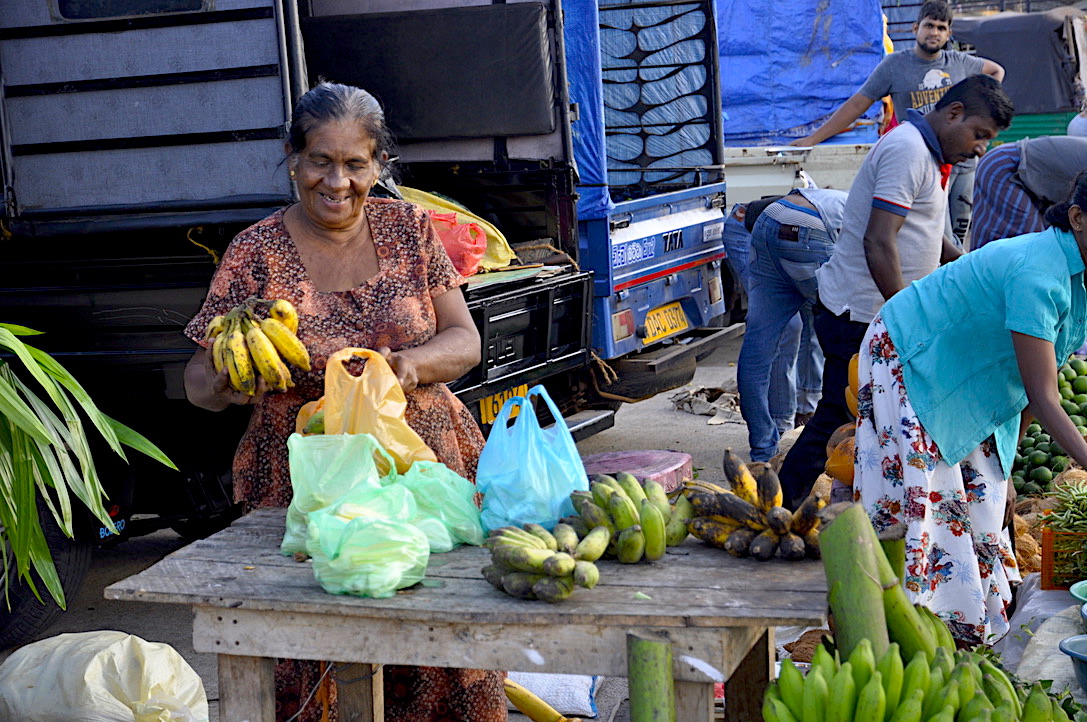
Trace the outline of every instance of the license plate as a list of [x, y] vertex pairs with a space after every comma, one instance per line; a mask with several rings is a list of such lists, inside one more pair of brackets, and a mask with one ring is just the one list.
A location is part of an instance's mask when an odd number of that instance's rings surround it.
[[[516, 396], [526, 396], [528, 389], [527, 384], [523, 384], [492, 395], [491, 395], [480, 400], [480, 413], [482, 424], [492, 424], [505, 403], [509, 399]], [[510, 418], [515, 418], [520, 410], [520, 406], [511, 411]]]
[[643, 340], [643, 344], [649, 344], [688, 328], [689, 324], [680, 302], [672, 302], [651, 311], [647, 314], [645, 324], [646, 334]]

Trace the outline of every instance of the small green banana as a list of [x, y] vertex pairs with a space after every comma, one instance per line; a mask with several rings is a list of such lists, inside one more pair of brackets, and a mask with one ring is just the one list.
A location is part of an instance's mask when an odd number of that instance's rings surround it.
[[801, 720], [803, 707], [804, 676], [796, 667], [791, 659], [784, 659], [781, 663], [777, 684], [780, 697], [794, 717]]
[[825, 722], [853, 722], [856, 702], [856, 688], [853, 676], [851, 663], [847, 661], [842, 664], [830, 682]]
[[829, 690], [822, 668], [812, 668], [804, 678], [803, 703], [801, 722], [825, 722], [825, 714]]
[[882, 675], [886, 701], [886, 708], [888, 717], [898, 709], [903, 687], [904, 671], [899, 645], [891, 641], [887, 650], [877, 664], [876, 668]]
[[858, 699], [854, 718], [855, 722], [871, 722], [885, 719], [886, 701], [880, 671], [872, 671], [869, 679], [858, 695]]

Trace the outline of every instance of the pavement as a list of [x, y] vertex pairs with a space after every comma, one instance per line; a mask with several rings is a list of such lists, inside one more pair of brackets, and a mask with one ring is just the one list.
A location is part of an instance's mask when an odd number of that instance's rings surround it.
[[[218, 722], [218, 687], [215, 655], [198, 653], [192, 649], [191, 610], [187, 606], [104, 600], [103, 590], [107, 585], [137, 573], [184, 545], [184, 541], [169, 529], [96, 550], [88, 578], [64, 615], [39, 637], [44, 638], [63, 633], [99, 630], [120, 630], [148, 640], [168, 643], [180, 653], [202, 679], [210, 702], [211, 722]], [[684, 389], [677, 389], [620, 409], [614, 427], [578, 443], [582, 455], [625, 450], [658, 449], [682, 451], [691, 455], [695, 474], [710, 481], [722, 482], [721, 455], [728, 446], [743, 458], [747, 458], [746, 425], [734, 422], [711, 425], [706, 422], [711, 418], [674, 409], [670, 398]], [[743, 336], [728, 341], [713, 354], [702, 361], [688, 390], [704, 386], [735, 390], [736, 362]], [[623, 705], [600, 718], [608, 722], [625, 722], [630, 718]], [[0, 650], [0, 663], [11, 653]], [[528, 719], [511, 714], [511, 720]]]

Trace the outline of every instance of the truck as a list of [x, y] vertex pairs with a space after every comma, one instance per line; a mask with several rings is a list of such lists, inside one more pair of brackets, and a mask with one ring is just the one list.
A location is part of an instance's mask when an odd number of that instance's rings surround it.
[[[68, 367], [105, 412], [139, 430], [177, 462], [176, 473], [133, 457], [129, 462], [98, 454], [110, 515], [122, 538], [170, 526], [187, 539], [205, 536], [236, 518], [229, 471], [235, 446], [248, 420], [247, 408], [208, 413], [186, 402], [182, 371], [194, 348], [180, 331], [200, 306], [220, 256], [236, 233], [296, 198], [284, 164], [284, 140], [294, 101], [321, 78], [365, 87], [381, 101], [398, 144], [399, 184], [450, 197], [498, 227], [529, 268], [474, 275], [463, 290], [481, 337], [481, 364], [450, 386], [487, 430], [504, 400], [542, 382], [563, 412], [560, 420], [540, 409], [542, 423], [565, 423], [577, 439], [608, 427], [619, 405], [688, 382], [698, 360], [740, 327], [721, 328], [724, 194], [713, 1], [532, 0], [494, 3], [457, 0], [11, 0], [0, 15], [0, 172], [4, 190], [0, 218], [0, 301], [4, 320], [43, 331], [33, 341]], [[109, 530], [85, 520], [69, 540], [44, 516], [42, 521], [69, 600], [88, 568], [92, 544], [117, 542]], [[17, 585], [0, 611], [0, 649], [30, 638], [59, 611]]]

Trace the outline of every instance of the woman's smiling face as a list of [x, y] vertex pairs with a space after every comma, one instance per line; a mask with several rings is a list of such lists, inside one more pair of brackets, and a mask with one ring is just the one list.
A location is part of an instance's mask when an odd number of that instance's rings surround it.
[[363, 217], [366, 197], [380, 175], [381, 167], [375, 155], [375, 140], [357, 123], [345, 121], [331, 121], [315, 125], [306, 135], [306, 147], [291, 160], [291, 167], [294, 171], [302, 209], [309, 220], [316, 225], [327, 230], [349, 230], [357, 227]]

